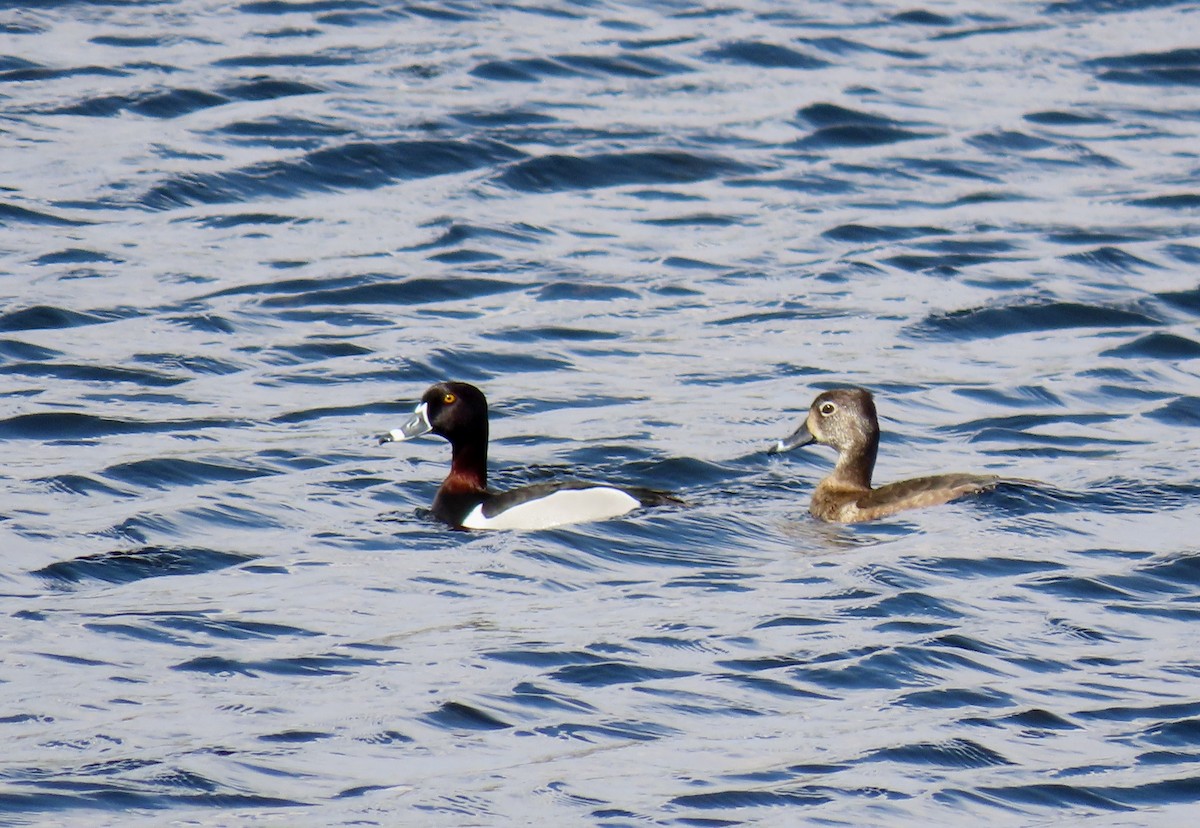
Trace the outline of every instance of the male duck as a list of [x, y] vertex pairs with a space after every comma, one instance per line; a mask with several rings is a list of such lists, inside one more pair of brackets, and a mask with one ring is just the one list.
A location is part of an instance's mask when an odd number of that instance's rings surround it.
[[574, 481], [533, 484], [502, 493], [492, 492], [485, 486], [488, 442], [488, 406], [484, 394], [475, 386], [461, 382], [442, 382], [433, 385], [425, 392], [410, 418], [399, 428], [381, 436], [380, 443], [408, 440], [431, 432], [447, 439], [453, 448], [451, 470], [437, 492], [432, 509], [435, 517], [457, 528], [474, 529], [543, 529], [578, 522], [601, 520], [625, 514], [639, 507], [682, 503], [669, 495], [644, 488], [625, 488]]
[[1001, 481], [998, 476], [955, 473], [915, 478], [872, 489], [871, 481], [879, 443], [879, 425], [871, 392], [861, 388], [842, 388], [823, 392], [815, 398], [805, 420], [794, 433], [770, 446], [769, 453], [780, 453], [815, 442], [831, 446], [840, 452], [833, 472], [815, 487], [810, 506], [810, 513], [820, 520], [845, 523], [862, 522], [892, 515], [905, 510], [943, 504], [961, 496], [989, 490]]

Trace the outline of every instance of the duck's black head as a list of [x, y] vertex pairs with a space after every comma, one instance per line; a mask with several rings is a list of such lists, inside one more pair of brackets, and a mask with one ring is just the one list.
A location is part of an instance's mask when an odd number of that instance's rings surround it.
[[380, 438], [381, 442], [409, 440], [427, 433], [437, 434], [447, 439], [455, 446], [481, 442], [485, 447], [488, 439], [488, 406], [484, 394], [474, 386], [465, 382], [448, 381], [434, 384], [428, 388], [410, 417], [400, 428], [389, 432]]

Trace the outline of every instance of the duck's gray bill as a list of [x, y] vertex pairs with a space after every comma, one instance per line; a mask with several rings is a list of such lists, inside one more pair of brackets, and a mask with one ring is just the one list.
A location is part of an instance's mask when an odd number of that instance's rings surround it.
[[787, 437], [776, 442], [769, 447], [768, 454], [774, 454], [786, 452], [799, 447], [815, 442], [815, 438], [808, 429], [806, 419], [792, 434]]
[[433, 429], [428, 417], [426, 403], [422, 402], [416, 408], [408, 419], [404, 422], [400, 428], [392, 430], [380, 436], [379, 440], [380, 444], [388, 442], [409, 440], [428, 433]]

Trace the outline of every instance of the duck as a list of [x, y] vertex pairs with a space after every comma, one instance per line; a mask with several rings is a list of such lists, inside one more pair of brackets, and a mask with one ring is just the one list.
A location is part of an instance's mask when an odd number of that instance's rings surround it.
[[939, 505], [965, 496], [990, 490], [1001, 482], [1000, 476], [962, 473], [941, 474], [904, 480], [873, 488], [872, 478], [878, 450], [880, 433], [874, 398], [866, 388], [849, 387], [827, 390], [817, 395], [810, 407], [806, 418], [792, 434], [775, 442], [768, 449], [769, 454], [781, 453], [816, 442], [836, 448], [838, 456], [833, 472], [818, 483], [812, 495], [809, 512], [819, 520], [837, 523], [856, 523], [890, 516], [903, 511]]
[[451, 470], [437, 491], [432, 507], [433, 516], [457, 529], [500, 530], [535, 530], [617, 517], [643, 507], [683, 504], [672, 495], [646, 488], [624, 487], [571, 480], [533, 484], [503, 492], [490, 491], [486, 483], [489, 431], [487, 398], [480, 389], [466, 382], [448, 381], [432, 384], [424, 393], [410, 416], [400, 427], [379, 436], [379, 443], [406, 441], [431, 433], [445, 438], [451, 445]]

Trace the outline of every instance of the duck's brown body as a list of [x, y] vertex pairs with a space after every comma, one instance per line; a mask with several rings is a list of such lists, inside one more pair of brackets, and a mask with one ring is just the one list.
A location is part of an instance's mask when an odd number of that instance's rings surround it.
[[964, 495], [987, 491], [999, 482], [999, 477], [958, 473], [931, 476], [906, 480], [867, 490], [843, 487], [832, 476], [820, 482], [814, 492], [810, 506], [810, 513], [819, 519], [831, 522], [853, 523], [877, 519], [908, 510], [943, 504]]
[[781, 452], [814, 442], [830, 445], [838, 450], [839, 455], [833, 472], [819, 483], [814, 491], [810, 506], [811, 515], [821, 520], [844, 523], [862, 522], [892, 515], [903, 511], [942, 504], [962, 496], [987, 490], [995, 486], [1000, 480], [998, 476], [957, 473], [916, 478], [872, 488], [871, 483], [879, 442], [878, 420], [871, 392], [859, 387], [824, 391], [814, 401], [804, 422], [793, 434], [771, 447], [771, 453]]

